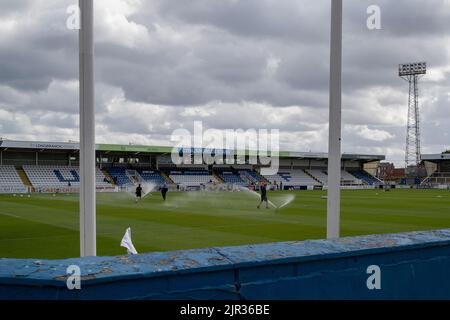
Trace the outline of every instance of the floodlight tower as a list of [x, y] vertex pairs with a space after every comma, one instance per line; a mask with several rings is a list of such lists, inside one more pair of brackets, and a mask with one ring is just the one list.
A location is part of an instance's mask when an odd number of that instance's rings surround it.
[[416, 167], [420, 164], [421, 158], [420, 129], [419, 91], [418, 82], [421, 77], [426, 74], [426, 62], [402, 64], [399, 65], [399, 76], [404, 80], [408, 81], [409, 85], [408, 111], [406, 140], [405, 163], [405, 168], [408, 169], [408, 167], [412, 165]]

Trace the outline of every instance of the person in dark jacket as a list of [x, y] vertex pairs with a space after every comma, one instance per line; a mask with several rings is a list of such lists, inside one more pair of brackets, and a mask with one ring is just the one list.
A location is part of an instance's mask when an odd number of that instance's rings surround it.
[[265, 202], [266, 202], [266, 209], [269, 209], [269, 205], [267, 195], [267, 188], [265, 183], [263, 182], [261, 182], [260, 187], [261, 196], [261, 200], [257, 208], [260, 209], [262, 203]]
[[135, 191], [136, 197], [136, 202], [137, 202], [142, 199], [142, 188], [140, 183], [136, 189], [136, 193]]
[[166, 196], [168, 191], [168, 187], [166, 183], [162, 183], [164, 184], [161, 187], [161, 194], [164, 201], [166, 201]]

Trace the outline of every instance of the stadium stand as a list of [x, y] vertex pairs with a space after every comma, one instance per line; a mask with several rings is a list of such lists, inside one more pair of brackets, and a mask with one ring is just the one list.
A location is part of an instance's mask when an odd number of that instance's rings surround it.
[[264, 181], [262, 177], [256, 172], [252, 170], [246, 169], [242, 170], [238, 170], [238, 172], [240, 175], [242, 180], [243, 180], [249, 183], [250, 184], [259, 184], [259, 183]]
[[[98, 168], [96, 168], [96, 186], [110, 187], [111, 186], [111, 182], [108, 181], [108, 179], [102, 171]], [[77, 170], [78, 172], [78, 167]]]
[[318, 169], [312, 169], [310, 170], [305, 170], [306, 172], [317, 180], [324, 185], [327, 185], [328, 183], [328, 176], [326, 172], [326, 171]]
[[127, 175], [126, 172], [127, 169], [124, 167], [108, 167], [106, 170], [113, 179], [115, 183], [119, 186], [120, 186], [131, 183], [131, 181]]
[[448, 172], [434, 172], [432, 175], [424, 180], [423, 183], [426, 183], [440, 185], [446, 185], [450, 184], [450, 173]]
[[278, 183], [282, 181], [284, 185], [289, 186], [312, 186], [319, 185], [321, 184], [303, 171], [304, 170], [297, 169], [292, 170], [280, 170], [279, 174], [268, 176], [264, 176], [270, 183], [276, 182]]
[[[27, 165], [22, 167], [34, 187], [46, 187], [63, 188], [68, 186], [69, 184], [73, 187], [78, 187], [80, 182], [79, 171], [79, 167], [69, 166], [37, 166]], [[105, 176], [101, 170], [97, 168], [96, 173], [96, 182], [97, 186], [109, 186], [110, 184], [106, 181]]]
[[206, 170], [200, 169], [189, 168], [187, 169], [181, 169], [173, 170], [167, 173], [172, 181], [177, 184], [183, 185], [189, 187], [197, 187], [209, 183], [210, 181], [217, 182], [217, 179]]
[[[218, 182], [218, 178], [222, 179], [225, 183], [242, 185], [257, 184], [265, 179], [270, 183], [281, 183], [285, 186], [318, 186], [327, 184], [328, 178], [326, 171], [318, 169], [307, 170], [295, 169], [281, 169], [278, 174], [263, 177], [253, 170], [247, 169], [229, 168], [214, 168], [217, 178], [207, 170], [203, 168], [176, 168], [166, 169], [167, 176], [176, 184], [192, 187], [200, 186], [211, 182]], [[80, 180], [78, 167], [70, 166], [42, 166], [24, 165], [23, 169], [31, 183], [35, 187], [53, 187], [57, 188], [70, 186], [78, 188]], [[125, 166], [113, 166], [105, 169], [119, 187], [130, 183], [149, 182], [161, 184], [166, 181], [161, 171], [149, 168], [131, 169]], [[342, 170], [342, 185], [376, 185], [382, 182], [363, 170], [351, 171]], [[22, 181], [14, 166], [2, 166], [1, 170], [0, 185], [11, 185], [24, 186]], [[108, 179], [102, 171], [97, 168], [96, 177], [97, 186], [110, 186]], [[449, 176], [442, 174], [436, 174], [435, 180], [448, 181]]]
[[382, 184], [383, 182], [369, 174], [369, 173], [363, 170], [360, 170], [356, 171], [351, 171], [350, 173], [357, 178], [363, 181], [369, 185], [373, 185]]
[[24, 185], [15, 167], [11, 165], [7, 165], [3, 166], [0, 166], [0, 186], [5, 187], [24, 187]]
[[142, 169], [142, 168], [137, 170], [141, 177], [144, 181], [153, 183], [158, 184], [162, 184], [166, 181], [165, 180], [161, 175], [160, 172], [155, 170], [149, 169]]
[[362, 185], [364, 184], [363, 181], [362, 181], [347, 171], [345, 170], [341, 170], [341, 184], [344, 185]]
[[[341, 184], [344, 185], [355, 185], [355, 186], [367, 184], [369, 185], [373, 185], [380, 182], [379, 180], [371, 176], [366, 172], [362, 170], [358, 171], [354, 171], [350, 172], [345, 170], [341, 170]], [[309, 174], [319, 181], [324, 185], [328, 185], [328, 176], [326, 170], [314, 169], [309, 170], [304, 170]]]
[[[273, 176], [265, 177], [261, 175], [262, 166], [257, 164], [243, 163], [238, 161], [234, 164], [217, 163], [213, 165], [203, 164], [182, 165], [178, 166], [172, 162], [170, 154], [173, 150], [169, 147], [153, 146], [117, 145], [99, 144], [96, 154], [97, 163], [99, 167], [97, 171], [97, 189], [103, 192], [120, 189], [125, 185], [142, 181], [161, 183], [166, 182], [172, 186], [178, 183], [180, 187], [189, 186], [200, 186], [212, 181], [216, 184], [243, 184], [251, 188], [262, 182], [272, 183], [276, 181], [278, 185], [282, 182], [285, 187], [290, 186], [303, 188], [305, 187], [326, 185], [328, 178], [326, 172], [327, 157], [325, 153], [286, 152], [280, 158], [280, 174]], [[9, 174], [2, 174], [3, 183], [14, 183], [9, 178], [10, 174], [15, 174], [15, 181], [31, 192], [46, 192], [45, 187], [56, 188], [63, 187], [70, 192], [69, 187], [76, 193], [80, 179], [78, 168], [80, 161], [77, 142], [18, 141], [0, 139], [0, 166], [11, 166], [7, 170]], [[386, 158], [380, 155], [343, 155], [343, 168], [350, 170], [363, 170], [365, 164], [374, 164]], [[365, 188], [367, 184], [377, 184], [373, 177], [363, 172], [350, 172], [343, 174], [344, 180], [352, 185], [359, 180]], [[446, 155], [431, 155], [427, 161], [438, 164], [447, 160]], [[3, 192], [15, 192], [10, 188], [3, 188]], [[443, 172], [447, 171], [444, 167], [435, 169]], [[446, 178], [438, 179], [445, 182]], [[194, 149], [194, 154], [200, 152]], [[307, 168], [314, 168], [309, 172]], [[45, 188], [32, 188], [41, 186]], [[429, 169], [427, 173], [431, 175]]]
[[239, 173], [231, 168], [216, 168], [215, 170], [218, 176], [226, 183], [236, 184], [241, 185], [245, 185], [246, 183], [247, 182], [243, 179]]

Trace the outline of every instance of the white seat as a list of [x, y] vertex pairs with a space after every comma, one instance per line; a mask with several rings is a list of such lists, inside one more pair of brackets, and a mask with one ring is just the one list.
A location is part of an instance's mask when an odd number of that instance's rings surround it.
[[314, 179], [302, 170], [300, 169], [287, 170], [285, 169], [280, 169], [277, 175], [268, 175], [264, 176], [268, 181], [272, 183], [275, 181], [279, 184], [281, 181], [284, 185], [293, 186], [313, 186], [320, 185], [320, 183]]
[[[363, 183], [361, 180], [354, 176], [352, 174], [345, 170], [341, 170], [341, 184], [346, 185], [362, 185]], [[325, 185], [328, 184], [328, 176], [325, 172], [325, 170], [315, 169], [311, 169], [313, 170], [305, 170]]]
[[177, 184], [179, 184], [189, 186], [200, 186], [200, 185], [209, 183], [210, 181], [217, 182], [218, 182], [216, 178], [211, 175], [199, 175], [185, 174], [187, 175], [179, 174], [173, 174], [169, 177]]
[[15, 167], [11, 165], [6, 165], [4, 166], [0, 166], [0, 186], [5, 187], [23, 187], [25, 186], [17, 171]]
[[317, 169], [313, 169], [305, 171], [308, 173], [323, 184], [325, 185], [328, 184], [328, 176], [323, 170]]
[[[29, 165], [25, 166], [22, 166], [28, 178], [34, 187], [44, 187], [61, 188], [68, 187], [69, 182], [72, 187], [79, 187], [80, 184], [79, 179], [79, 168], [72, 166], [34, 166]], [[100, 169], [96, 168], [96, 186], [108, 186], [111, 185], [107, 182], [105, 182], [105, 175]], [[59, 172], [63, 178], [62, 182], [55, 172], [55, 170]]]

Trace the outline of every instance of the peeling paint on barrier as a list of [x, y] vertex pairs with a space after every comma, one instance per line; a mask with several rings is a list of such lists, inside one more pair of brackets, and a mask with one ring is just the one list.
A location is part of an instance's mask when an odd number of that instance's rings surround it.
[[[450, 268], [450, 230], [432, 231], [344, 238], [332, 240], [318, 240], [204, 249], [114, 257], [94, 257], [60, 260], [34, 260], [0, 259], [0, 299], [296, 299], [450, 299], [450, 278], [447, 273]], [[80, 266], [82, 290], [72, 291], [67, 289], [66, 282], [69, 275], [65, 272], [70, 265]], [[367, 268], [372, 265], [379, 266], [383, 284], [381, 290], [368, 290], [367, 285]]]

